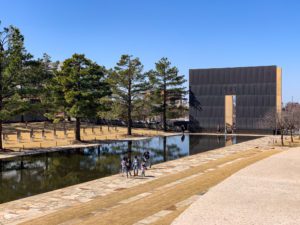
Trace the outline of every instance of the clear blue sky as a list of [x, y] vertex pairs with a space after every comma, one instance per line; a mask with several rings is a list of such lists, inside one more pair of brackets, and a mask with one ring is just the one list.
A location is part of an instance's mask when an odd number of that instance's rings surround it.
[[188, 79], [188, 68], [227, 67], [265, 65], [277, 65], [283, 67], [283, 102], [291, 101], [293, 95], [295, 101], [300, 101], [300, 1], [294, 0], [267, 0], [165, 0], [68, 0], [0, 0], [0, 19], [4, 26], [12, 24], [20, 28], [25, 37], [27, 50], [37, 57], [41, 57], [44, 52], [48, 53], [54, 60], [63, 60], [75, 53], [83, 53], [93, 60], [108, 67], [113, 67], [122, 53], [131, 54], [139, 57], [147, 70], [153, 67], [155, 61], [164, 56], [168, 57]]

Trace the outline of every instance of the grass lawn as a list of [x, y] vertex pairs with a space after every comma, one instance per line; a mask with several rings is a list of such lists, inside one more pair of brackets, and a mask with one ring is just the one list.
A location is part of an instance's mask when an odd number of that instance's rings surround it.
[[[37, 149], [76, 144], [75, 139], [74, 133], [75, 123], [65, 123], [66, 131], [64, 133], [64, 128], [62, 123], [56, 124], [40, 122], [35, 122], [33, 123], [27, 123], [27, 127], [25, 123], [11, 123], [3, 125], [3, 132], [5, 137], [3, 141], [5, 150], [7, 149], [15, 151], [19, 151], [25, 149]], [[126, 135], [127, 131], [127, 127], [110, 127], [104, 126], [94, 125], [83, 123], [81, 127], [81, 138], [83, 142], [92, 143], [101, 140], [120, 140], [125, 139], [131, 137], [138, 137], [149, 136], [162, 135], [165, 133], [161, 131], [152, 130], [148, 129], [133, 129], [133, 135], [130, 136]], [[32, 129], [34, 135], [32, 139], [30, 137], [30, 133]], [[17, 134], [19, 132], [20, 137], [18, 141]], [[54, 133], [54, 127], [55, 125], [56, 135]], [[43, 129], [44, 131], [44, 137], [43, 134]]]

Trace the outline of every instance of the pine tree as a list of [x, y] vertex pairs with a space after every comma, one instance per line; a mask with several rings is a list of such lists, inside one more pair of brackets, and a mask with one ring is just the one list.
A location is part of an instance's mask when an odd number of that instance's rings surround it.
[[21, 95], [22, 77], [25, 74], [24, 69], [27, 63], [32, 57], [25, 49], [24, 44], [24, 38], [18, 28], [10, 26], [0, 31], [0, 150], [4, 149], [3, 148], [2, 139], [2, 125], [3, 121], [8, 119], [17, 114], [21, 113], [25, 108], [26, 102], [22, 99]]
[[80, 132], [80, 127], [81, 119], [86, 118], [96, 118], [97, 113], [102, 110], [104, 110], [104, 106], [101, 103], [101, 99], [111, 94], [110, 88], [106, 80], [106, 72], [105, 68], [100, 66], [88, 59], [83, 54], [74, 54], [71, 58], [64, 60], [61, 70], [54, 79], [53, 87], [56, 92], [54, 94], [57, 99], [57, 113], [62, 109], [60, 104], [63, 102], [67, 115], [76, 118], [75, 138], [77, 141], [81, 141]]
[[148, 74], [151, 86], [153, 111], [162, 115], [163, 129], [165, 131], [167, 131], [167, 116], [175, 112], [173, 110], [181, 110], [173, 103], [177, 100], [182, 100], [186, 92], [186, 88], [182, 85], [187, 81], [184, 79], [184, 75], [179, 75], [179, 70], [175, 67], [171, 67], [171, 62], [166, 58], [161, 58], [155, 65], [155, 70], [152, 70], [147, 73]]
[[21, 78], [20, 94], [23, 100], [27, 103], [26, 108], [26, 113], [30, 113], [32, 115], [37, 115], [41, 116], [46, 114], [48, 110], [47, 103], [49, 99], [49, 93], [47, 87], [53, 78], [57, 68], [57, 63], [52, 63], [49, 55], [44, 54], [42, 59], [33, 60], [27, 61], [23, 74], [24, 74]]
[[142, 98], [144, 93], [147, 88], [148, 84], [146, 80], [145, 81], [146, 76], [142, 73], [143, 66], [138, 58], [133, 58], [129, 55], [122, 55], [119, 61], [114, 69], [110, 75], [110, 82], [112, 86], [114, 101], [121, 105], [126, 109], [127, 113], [126, 120], [127, 118], [127, 134], [130, 135], [132, 134], [132, 113], [135, 108], [134, 107], [135, 103], [138, 99]]

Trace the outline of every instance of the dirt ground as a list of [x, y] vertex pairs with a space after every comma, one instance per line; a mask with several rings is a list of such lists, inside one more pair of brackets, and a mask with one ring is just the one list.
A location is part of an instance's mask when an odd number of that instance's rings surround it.
[[[75, 144], [75, 137], [74, 133], [75, 123], [56, 124], [40, 122], [34, 123], [17, 123], [3, 124], [3, 138], [4, 148], [15, 151], [20, 151], [24, 149], [37, 149]], [[120, 140], [128, 138], [126, 127], [112, 127], [86, 124], [82, 124], [81, 129], [81, 138], [83, 142], [92, 143], [101, 140]], [[139, 137], [148, 136], [163, 135], [165, 132], [147, 129], [141, 129], [133, 129], [133, 134], [129, 137]], [[33, 134], [31, 139], [31, 133]]]
[[[49, 225], [54, 224], [108, 224], [112, 225], [117, 224], [127, 225], [136, 223], [155, 214], [164, 210], [172, 212], [153, 223], [150, 222], [146, 224], [155, 224], [160, 225], [169, 224], [189, 205], [180, 206], [177, 204], [193, 196], [205, 194], [209, 188], [220, 182], [239, 170], [259, 160], [263, 159], [280, 151], [273, 149], [266, 151], [259, 149], [253, 149], [251, 150], [235, 153], [183, 171], [160, 178], [133, 188], [123, 189], [109, 195], [97, 198], [89, 202], [80, 204], [69, 208], [64, 209], [24, 223], [32, 225], [39, 224]], [[145, 197], [122, 204], [119, 202], [125, 201], [135, 196], [145, 193]], [[182, 181], [174, 185], [168, 185], [177, 181]], [[192, 177], [192, 179], [186, 179], [184, 178]]]
[[[293, 142], [291, 141], [291, 137], [287, 135], [285, 136], [284, 137], [284, 146], [287, 147], [300, 147], [300, 135], [294, 135], [293, 138]], [[281, 140], [279, 139], [277, 139], [274, 144], [274, 146], [276, 146], [281, 147], [282, 145], [281, 144]]]

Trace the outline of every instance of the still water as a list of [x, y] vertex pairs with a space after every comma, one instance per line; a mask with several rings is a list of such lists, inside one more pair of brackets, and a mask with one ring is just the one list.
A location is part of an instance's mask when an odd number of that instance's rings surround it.
[[6, 202], [38, 194], [76, 184], [107, 176], [120, 172], [120, 161], [123, 156], [133, 157], [137, 154], [139, 158], [147, 149], [150, 152], [152, 165], [158, 163], [179, 158], [190, 155], [249, 140], [255, 137], [238, 137], [210, 136], [186, 135], [184, 136], [156, 137], [148, 139], [136, 141], [123, 141], [103, 144], [97, 147], [81, 148], [65, 150], [57, 152], [45, 153], [35, 155], [19, 157], [0, 161], [0, 203]]

